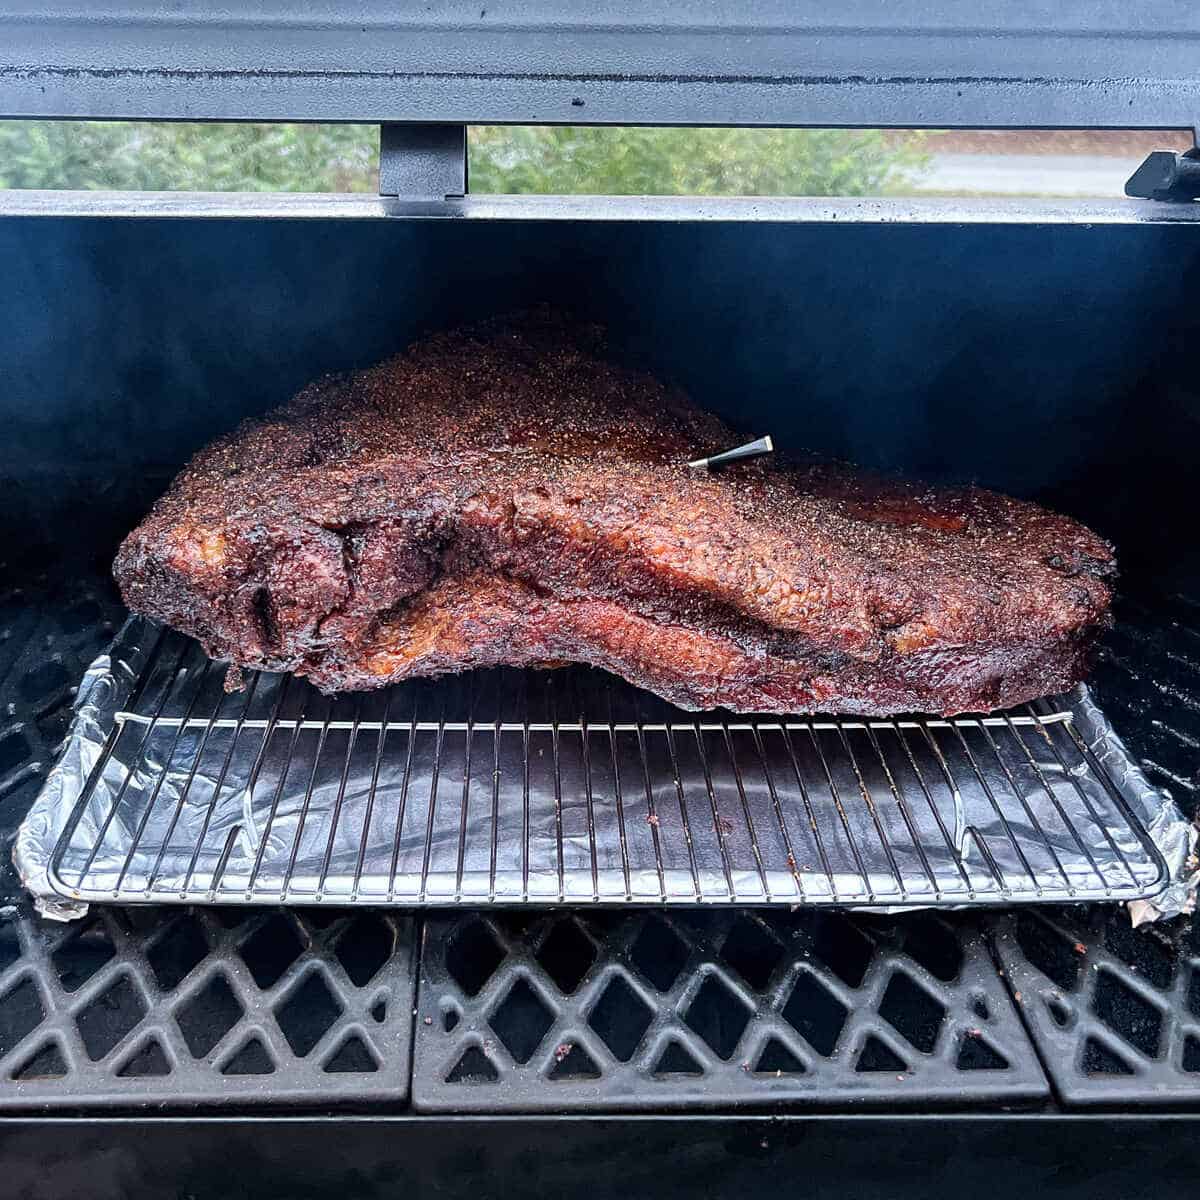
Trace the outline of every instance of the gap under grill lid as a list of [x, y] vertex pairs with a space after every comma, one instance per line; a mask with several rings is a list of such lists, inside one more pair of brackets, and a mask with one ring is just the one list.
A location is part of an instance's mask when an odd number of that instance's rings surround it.
[[297, 677], [251, 673], [242, 692], [225, 694], [222, 669], [191, 640], [134, 617], [84, 680], [68, 745], [18, 837], [17, 864], [33, 892], [92, 902], [411, 905], [697, 903], [912, 906], [1115, 900], [1152, 896], [1166, 886], [1168, 869], [1143, 824], [1158, 798], [1083, 691], [983, 718], [789, 718], [685, 713], [600, 671], [577, 667], [547, 671], [497, 670], [409, 683], [376, 693], [325, 697]]

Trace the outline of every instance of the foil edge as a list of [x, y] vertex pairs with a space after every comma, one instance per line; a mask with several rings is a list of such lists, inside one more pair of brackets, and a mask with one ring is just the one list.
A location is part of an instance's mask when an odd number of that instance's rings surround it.
[[1200, 860], [1196, 854], [1200, 845], [1200, 830], [1184, 816], [1169, 791], [1155, 787], [1094, 699], [1088, 686], [1080, 683], [1071, 694], [1073, 708], [1077, 716], [1076, 726], [1088, 746], [1115, 784], [1168, 865], [1168, 883], [1164, 890], [1151, 898], [1127, 902], [1134, 925], [1190, 914], [1195, 911], [1200, 877]]
[[131, 694], [147, 657], [144, 646], [132, 636], [137, 626], [152, 631], [155, 627], [132, 616], [127, 618], [108, 649], [95, 658], [84, 673], [73, 707], [73, 714], [62, 749], [17, 832], [11, 856], [21, 882], [32, 897], [35, 911], [47, 920], [75, 921], [88, 914], [89, 904], [62, 894], [53, 885], [50, 871], [52, 855], [80, 795], [103, 752], [116, 715]]

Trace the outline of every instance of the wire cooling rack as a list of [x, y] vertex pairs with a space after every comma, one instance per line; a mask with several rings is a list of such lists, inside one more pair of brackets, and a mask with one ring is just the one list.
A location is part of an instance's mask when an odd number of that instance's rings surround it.
[[251, 673], [242, 692], [225, 694], [222, 671], [189, 639], [134, 618], [84, 682], [68, 747], [31, 815], [18, 854], [26, 868], [45, 846], [49, 886], [61, 896], [84, 901], [373, 905], [703, 903], [910, 906], [1125, 899], [1152, 895], [1166, 885], [1166, 865], [1144, 829], [1136, 794], [1144, 780], [1082, 692], [987, 717], [862, 720], [686, 713], [596, 670], [492, 671], [408, 683], [375, 693], [326, 698], [296, 677]]

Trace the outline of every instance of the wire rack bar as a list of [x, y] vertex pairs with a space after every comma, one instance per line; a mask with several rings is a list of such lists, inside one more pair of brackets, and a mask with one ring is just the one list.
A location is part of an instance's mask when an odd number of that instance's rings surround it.
[[[1068, 710], [1041, 716], [1009, 715], [945, 719], [932, 717], [921, 719], [834, 720], [816, 721], [792, 720], [782, 721], [768, 717], [753, 720], [707, 721], [681, 721], [676, 723], [587, 721], [536, 722], [427, 720], [394, 721], [314, 720], [277, 720], [273, 727], [282, 729], [351, 730], [438, 730], [464, 732], [478, 728], [499, 731], [586, 732], [687, 731], [694, 730], [720, 732], [774, 728], [805, 731], [810, 730], [960, 728], [1039, 726], [1070, 721], [1072, 713]], [[164, 717], [121, 711], [114, 716], [117, 724], [155, 725], [159, 728], [266, 728], [270, 722], [262, 719], [240, 721], [236, 718]]]

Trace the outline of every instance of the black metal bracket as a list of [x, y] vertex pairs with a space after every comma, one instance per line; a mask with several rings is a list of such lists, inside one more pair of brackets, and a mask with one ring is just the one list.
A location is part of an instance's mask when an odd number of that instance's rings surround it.
[[380, 128], [379, 188], [380, 196], [429, 200], [464, 196], [467, 190], [467, 135], [465, 125], [384, 123]]
[[1124, 189], [1126, 196], [1172, 202], [1195, 200], [1200, 194], [1200, 146], [1184, 153], [1157, 151], [1150, 153], [1142, 164], [1126, 182]]

